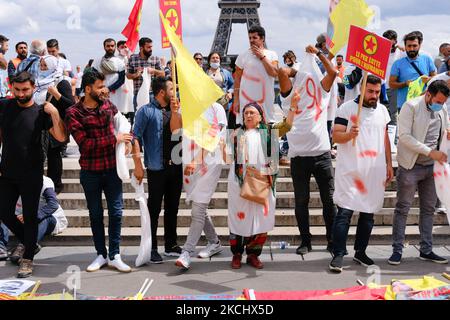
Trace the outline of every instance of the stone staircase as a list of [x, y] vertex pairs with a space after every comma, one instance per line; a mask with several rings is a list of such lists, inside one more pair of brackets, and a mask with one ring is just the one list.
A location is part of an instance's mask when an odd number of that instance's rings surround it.
[[[60, 203], [65, 211], [69, 222], [69, 228], [56, 237], [49, 237], [45, 240], [44, 245], [59, 246], [93, 246], [88, 213], [84, 193], [79, 181], [79, 167], [77, 157], [64, 159], [64, 172], [63, 176], [64, 190], [59, 196]], [[299, 232], [294, 212], [295, 204], [292, 181], [290, 177], [290, 169], [286, 167], [281, 167], [277, 188], [276, 228], [269, 234], [269, 241], [286, 241], [292, 245], [297, 245], [299, 241]], [[140, 214], [130, 181], [124, 181], [124, 214], [122, 230], [122, 245], [140, 245]], [[384, 209], [375, 216], [375, 224], [371, 244], [391, 244], [393, 214], [396, 201], [396, 182], [390, 185], [385, 194]], [[218, 186], [211, 201], [209, 211], [218, 233], [224, 244], [228, 243], [227, 210], [228, 199], [227, 190], [227, 183], [228, 169], [224, 169]], [[321, 204], [317, 183], [312, 178], [311, 185], [310, 218], [311, 232], [313, 236], [313, 242], [317, 244], [326, 244], [324, 220], [323, 222]], [[183, 193], [180, 203], [180, 209], [178, 219], [178, 232], [179, 244], [183, 244], [188, 233], [190, 222], [190, 208], [185, 202], [185, 193]], [[408, 219], [407, 234], [407, 241], [412, 244], [420, 241], [418, 226], [419, 218], [419, 200], [417, 194]], [[434, 239], [436, 244], [447, 244], [450, 237], [450, 229], [445, 215], [435, 215]], [[349, 235], [349, 242], [353, 241], [356, 230], [355, 226], [359, 215], [355, 213]], [[159, 223], [158, 234], [159, 243], [163, 245], [163, 213], [162, 211]], [[105, 217], [105, 226], [108, 225], [106, 201], [104, 199]], [[199, 244], [206, 244], [203, 236]]]

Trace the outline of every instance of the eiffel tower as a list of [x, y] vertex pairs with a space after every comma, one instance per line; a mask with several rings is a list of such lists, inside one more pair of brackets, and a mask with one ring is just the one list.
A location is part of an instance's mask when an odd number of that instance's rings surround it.
[[260, 21], [258, 13], [258, 9], [260, 6], [260, 0], [219, 0], [218, 5], [221, 10], [221, 14], [219, 20], [217, 29], [212, 47], [210, 52], [217, 52], [228, 61], [228, 53], [229, 43], [232, 30], [232, 25], [237, 23], [242, 24], [247, 24], [247, 29], [255, 25], [260, 25]]

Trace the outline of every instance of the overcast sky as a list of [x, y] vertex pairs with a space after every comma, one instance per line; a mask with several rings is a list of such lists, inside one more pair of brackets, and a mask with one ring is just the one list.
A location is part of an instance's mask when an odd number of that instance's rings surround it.
[[[0, 33], [10, 38], [10, 50], [6, 56], [14, 57], [14, 46], [16, 42], [37, 39], [47, 40], [56, 37], [60, 42], [61, 51], [66, 53], [73, 65], [86, 65], [89, 59], [102, 55], [102, 41], [109, 36], [118, 40], [123, 38], [120, 33], [126, 25], [129, 14], [136, 0], [18, 0], [14, 1], [0, 0]], [[329, 0], [261, 0], [260, 17], [262, 25], [266, 28], [269, 49], [275, 50], [280, 56], [289, 49], [295, 50], [300, 58], [307, 44], [312, 44], [319, 33], [326, 31], [328, 6]], [[380, 34], [389, 29], [395, 29], [401, 37], [408, 32], [415, 30], [423, 31], [425, 38], [423, 49], [433, 57], [437, 55], [439, 45], [443, 42], [450, 42], [450, 0], [366, 0], [368, 4], [377, 7], [378, 14], [373, 30]], [[183, 19], [183, 29], [184, 43], [192, 53], [198, 51], [208, 55], [212, 44], [220, 12], [216, 0], [181, 0]], [[142, 22], [140, 35], [152, 38], [155, 44], [154, 53], [159, 56], [169, 56], [169, 50], [161, 50], [161, 40], [158, 16], [158, 0], [144, 0]], [[237, 54], [245, 50], [248, 46], [246, 30], [243, 24], [234, 28], [231, 40], [230, 53]]]

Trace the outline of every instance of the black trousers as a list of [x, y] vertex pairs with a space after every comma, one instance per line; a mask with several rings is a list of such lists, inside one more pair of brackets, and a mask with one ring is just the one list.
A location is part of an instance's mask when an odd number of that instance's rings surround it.
[[149, 187], [148, 210], [149, 208], [152, 234], [152, 249], [157, 249], [157, 231], [159, 218], [162, 206], [162, 202], [164, 198], [164, 231], [165, 249], [168, 250], [177, 245], [177, 218], [183, 182], [183, 173], [181, 165], [171, 165], [160, 171], [155, 171], [147, 170], [148, 183]]
[[293, 181], [295, 197], [295, 213], [302, 241], [307, 243], [311, 243], [311, 238], [309, 218], [310, 184], [311, 177], [313, 174], [319, 187], [321, 200], [323, 205], [323, 215], [326, 227], [326, 236], [329, 243], [332, 243], [332, 229], [337, 210], [333, 202], [334, 184], [333, 170], [330, 151], [316, 157], [296, 157], [291, 160], [291, 172]]
[[[12, 231], [21, 243], [25, 246], [24, 259], [33, 260], [38, 236], [38, 219], [37, 217], [41, 191], [43, 184], [43, 174], [37, 174], [28, 175], [26, 179], [16, 179], [0, 177], [0, 218], [10, 231]], [[19, 221], [15, 214], [16, 204], [18, 199], [21, 195], [23, 209], [24, 225]]]
[[53, 182], [55, 186], [55, 191], [58, 195], [62, 191], [63, 187], [62, 181], [63, 167], [62, 154], [64, 146], [63, 145], [54, 147], [53, 148], [50, 144], [47, 153], [47, 175]]

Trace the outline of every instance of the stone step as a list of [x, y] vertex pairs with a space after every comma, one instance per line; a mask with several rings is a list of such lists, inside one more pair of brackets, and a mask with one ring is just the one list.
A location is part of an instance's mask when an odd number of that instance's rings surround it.
[[[84, 191], [80, 183], [80, 179], [64, 179], [62, 180], [64, 187], [62, 193], [83, 193]], [[288, 178], [281, 178], [277, 179], [277, 192], [294, 192], [294, 186], [290, 177]], [[221, 179], [218, 184], [215, 192], [227, 192], [228, 188], [228, 179]], [[135, 192], [135, 191], [130, 182], [130, 180], [125, 180], [123, 183], [123, 193], [131, 193]], [[311, 179], [310, 186], [310, 191], [315, 192], [319, 191], [319, 188], [315, 180], [316, 179]], [[395, 181], [387, 187], [386, 191], [396, 191], [397, 185]], [[148, 185], [147, 180], [144, 180], [144, 184], [145, 192], [148, 192]]]
[[[92, 233], [90, 228], [68, 228], [58, 236], [48, 237], [41, 243], [45, 246], [93, 246]], [[269, 233], [269, 237], [267, 245], [272, 241], [285, 241], [294, 246], [299, 245], [298, 227], [278, 227]], [[388, 245], [392, 243], [392, 228], [387, 226], [378, 226], [373, 229], [370, 245]], [[123, 228], [121, 246], [139, 246], [141, 238], [140, 236], [141, 232], [140, 228]], [[450, 230], [450, 226], [435, 226], [433, 229], [434, 241], [434, 245], [443, 245], [448, 244]], [[311, 227], [312, 239], [314, 245], [322, 245], [326, 244], [326, 232], [325, 227]], [[418, 244], [420, 240], [419, 230], [417, 226], [406, 226], [406, 241], [410, 244]], [[225, 227], [215, 228], [223, 245], [229, 245], [229, 229]], [[187, 228], [178, 228], [178, 244], [181, 245], [185, 242], [189, 229]], [[354, 242], [356, 231], [356, 227], [350, 227], [348, 241], [351, 246]], [[164, 245], [163, 234], [163, 228], [158, 228], [158, 245]], [[207, 244], [203, 235], [199, 242], [199, 246], [203, 246]]]
[[[89, 213], [88, 210], [67, 210], [65, 213], [71, 228], [81, 228], [90, 227]], [[278, 227], [297, 226], [297, 222], [294, 209], [289, 209], [285, 210], [279, 209], [276, 213], [275, 225]], [[140, 210], [125, 210], [123, 216], [122, 227], [126, 228], [135, 227], [140, 227], [141, 223]], [[216, 227], [228, 227], [228, 209], [210, 209], [208, 213]], [[383, 209], [383, 210], [375, 215], [375, 226], [392, 226], [394, 208]], [[310, 209], [310, 226], [323, 226], [325, 225], [321, 209]], [[179, 210], [177, 227], [189, 227], [191, 222], [191, 211], [187, 209]], [[409, 225], [419, 225], [419, 208], [414, 208], [409, 212], [407, 223]], [[434, 217], [434, 225], [448, 225], [447, 219], [446, 215], [436, 214]], [[352, 218], [352, 225], [357, 225], [359, 214], [356, 212]], [[159, 221], [159, 225], [161, 228], [164, 224], [164, 211], [162, 211]], [[105, 214], [104, 223], [108, 226], [108, 219], [106, 211]]]
[[[58, 196], [61, 206], [66, 210], [87, 209], [87, 206], [84, 193], [62, 193]], [[295, 200], [293, 192], [277, 192], [276, 206], [280, 209], [291, 208], [289, 209], [295, 208]], [[213, 194], [209, 207], [212, 209], [228, 209], [228, 193], [223, 192], [219, 192]], [[124, 193], [123, 196], [125, 209], [139, 209], [138, 204], [134, 198], [135, 195], [131, 193]], [[383, 208], [395, 208], [397, 199], [396, 196], [396, 192], [386, 192], [384, 200]], [[322, 204], [320, 199], [319, 192], [311, 192], [309, 208], [322, 208]], [[186, 194], [182, 192], [179, 209], [189, 209], [191, 205], [187, 205], [184, 200], [186, 199]], [[419, 199], [417, 193], [411, 207], [415, 208], [419, 207]], [[107, 207], [104, 195], [102, 195], [104, 208]]]

